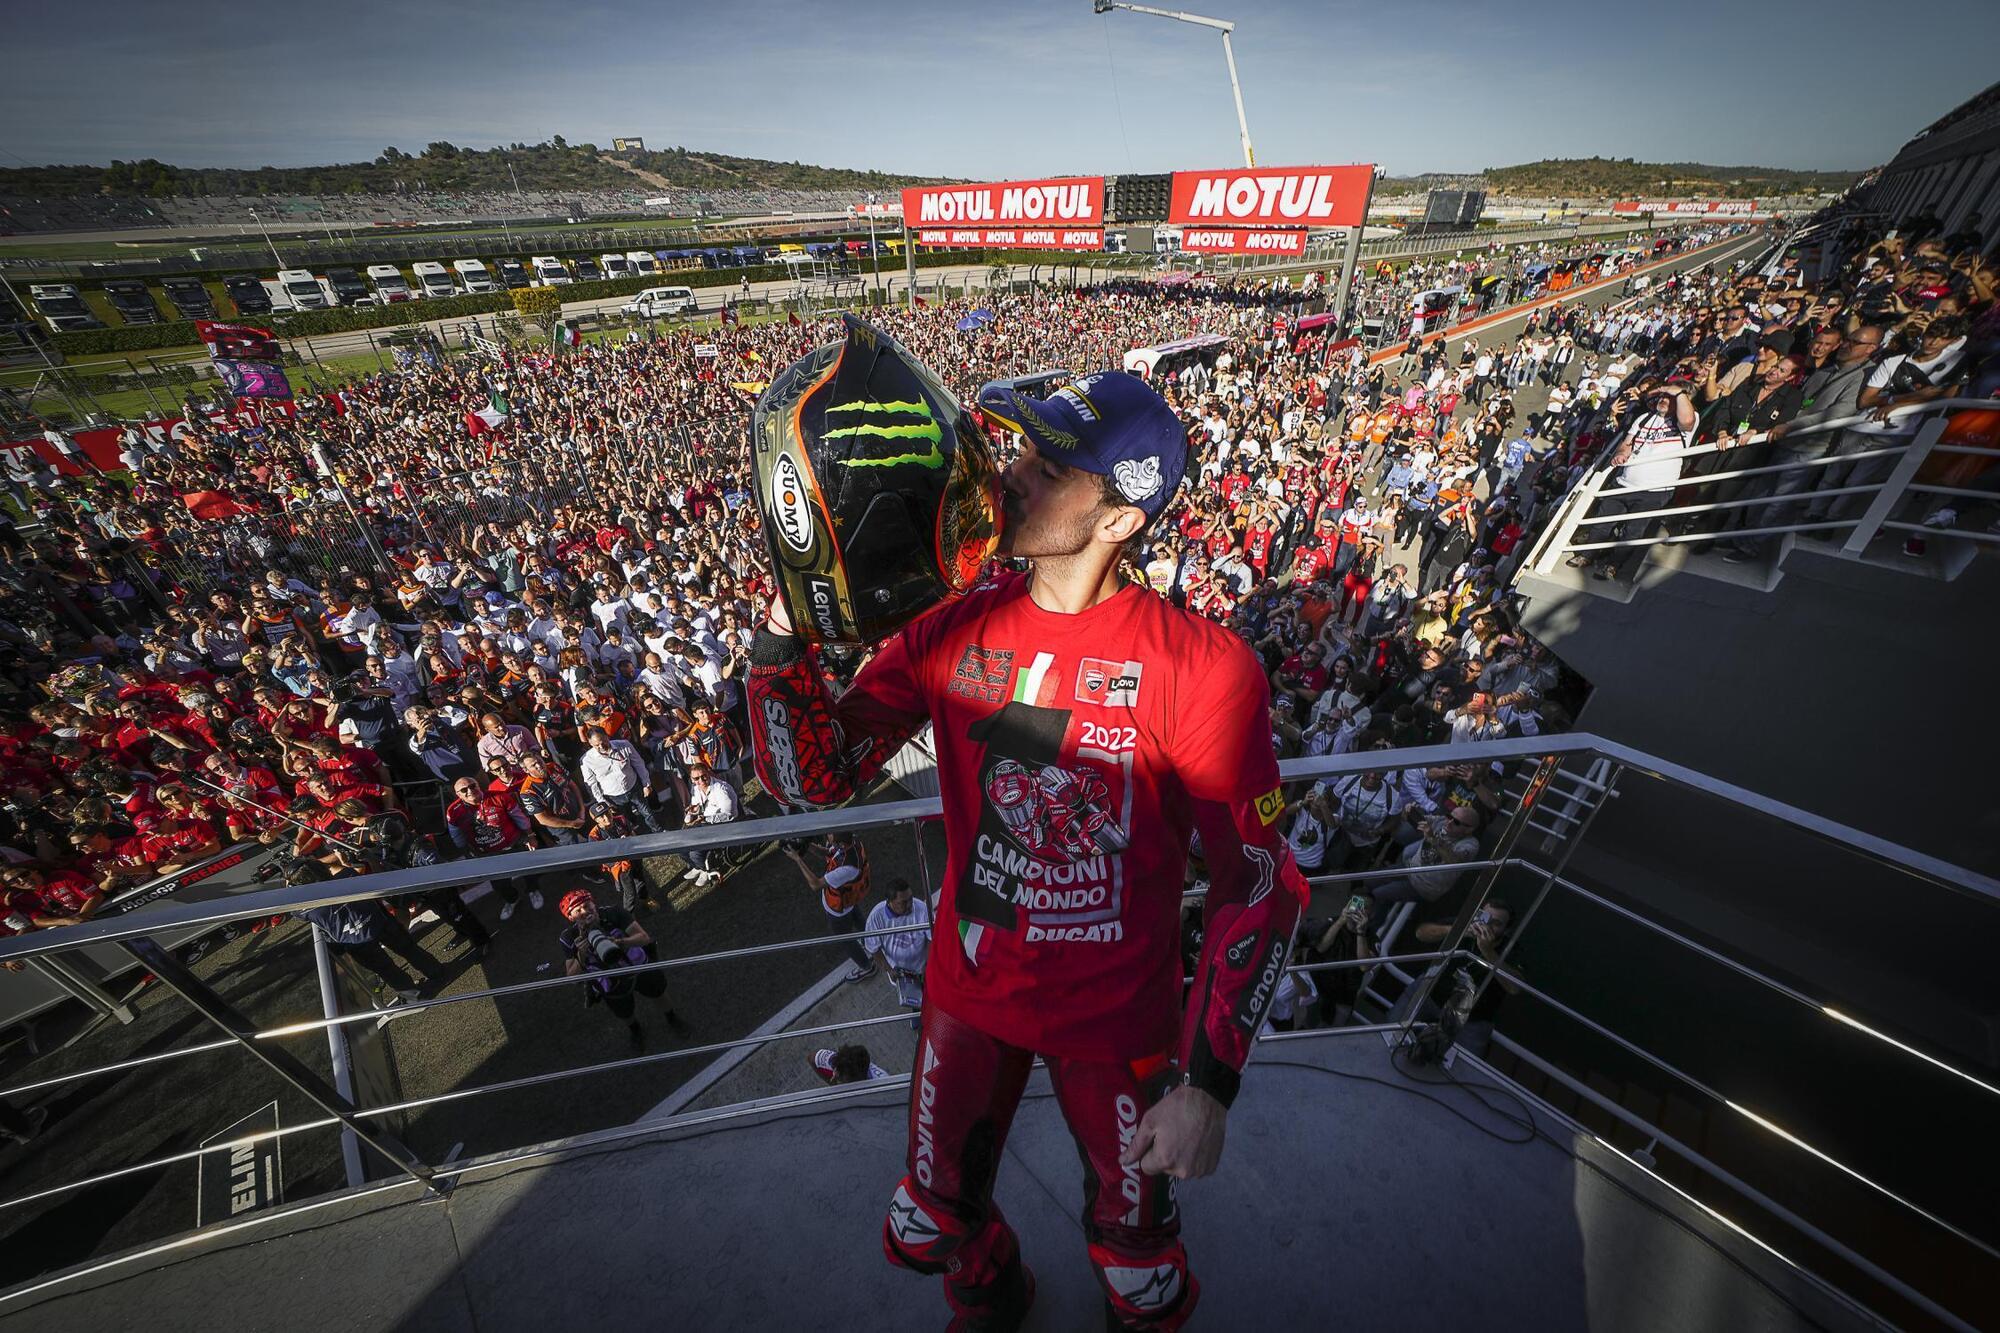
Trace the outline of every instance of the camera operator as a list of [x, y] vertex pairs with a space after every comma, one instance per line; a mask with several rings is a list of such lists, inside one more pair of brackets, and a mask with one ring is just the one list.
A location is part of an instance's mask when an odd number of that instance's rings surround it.
[[[620, 969], [656, 960], [657, 954], [651, 935], [621, 908], [599, 907], [589, 890], [575, 889], [563, 896], [558, 909], [568, 924], [559, 937], [566, 975], [595, 974], [584, 988], [586, 1006], [601, 1001], [612, 1015], [626, 1022], [633, 1046], [644, 1049], [645, 1032], [635, 1016], [635, 993], [658, 999], [666, 994], [666, 978], [660, 971], [620, 975]], [[665, 1012], [669, 1027], [681, 1032], [686, 1026], [670, 1005]]]

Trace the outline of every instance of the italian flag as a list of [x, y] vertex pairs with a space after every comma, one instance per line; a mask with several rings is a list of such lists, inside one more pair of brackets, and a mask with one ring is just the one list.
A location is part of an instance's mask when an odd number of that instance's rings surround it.
[[505, 395], [496, 389], [491, 391], [487, 405], [470, 411], [466, 414], [465, 421], [469, 434], [475, 438], [496, 431], [507, 421], [509, 414], [509, 405]]
[[565, 321], [559, 321], [555, 324], [553, 336], [555, 343], [560, 346], [573, 348], [579, 345], [581, 340], [579, 331]]

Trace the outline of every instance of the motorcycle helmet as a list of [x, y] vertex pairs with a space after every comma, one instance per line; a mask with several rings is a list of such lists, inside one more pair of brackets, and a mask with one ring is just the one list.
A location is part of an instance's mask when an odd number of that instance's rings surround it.
[[845, 339], [819, 347], [778, 374], [756, 403], [751, 426], [751, 451], [757, 496], [778, 591], [800, 636], [825, 645], [862, 645], [877, 642], [977, 582], [998, 544], [1001, 518], [999, 477], [975, 409], [963, 407], [932, 373], [891, 337], [854, 315], [845, 315]]

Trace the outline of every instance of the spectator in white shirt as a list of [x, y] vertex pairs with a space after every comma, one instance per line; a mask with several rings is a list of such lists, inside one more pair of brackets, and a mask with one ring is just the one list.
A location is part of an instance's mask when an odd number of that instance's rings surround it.
[[[705, 765], [696, 764], [688, 769], [690, 793], [683, 822], [688, 826], [721, 824], [735, 821], [741, 812], [738, 796], [728, 783], [716, 775]], [[692, 868], [684, 876], [704, 886], [723, 879], [723, 873], [709, 866], [715, 851], [705, 849], [689, 853]], [[585, 755], [586, 765], [591, 756]]]
[[[869, 955], [886, 962], [890, 981], [896, 986], [899, 1004], [916, 1015], [921, 1009], [923, 997], [923, 978], [929, 950], [929, 934], [925, 931], [906, 928], [930, 925], [929, 905], [915, 896], [909, 882], [897, 877], [889, 881], [886, 899], [872, 907], [866, 922], [863, 946]], [[913, 1028], [920, 1021], [913, 1016]]]
[[643, 758], [629, 741], [611, 738], [601, 727], [591, 727], [586, 736], [588, 746], [579, 763], [580, 773], [591, 796], [636, 819], [649, 832], [661, 831], [649, 803], [652, 795], [651, 776]]

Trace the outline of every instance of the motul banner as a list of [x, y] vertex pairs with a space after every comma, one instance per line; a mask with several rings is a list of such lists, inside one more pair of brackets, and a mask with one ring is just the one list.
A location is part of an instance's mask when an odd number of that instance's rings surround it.
[[965, 185], [911, 187], [902, 191], [904, 220], [911, 227], [1101, 226], [1103, 219], [1104, 181], [1101, 176]]
[[950, 248], [1002, 248], [1101, 251], [1104, 245], [1104, 233], [1101, 227], [1079, 228], [976, 228], [925, 228], [917, 231], [916, 240], [920, 246]]
[[1169, 221], [1178, 224], [1210, 224], [1221, 226], [1301, 224], [1327, 226], [1357, 226], [1362, 222], [1374, 166], [1355, 166], [1239, 169], [1173, 173]]
[[1186, 227], [1183, 232], [1180, 247], [1184, 251], [1196, 253], [1302, 255], [1305, 251], [1308, 232], [1301, 228], [1208, 228]]
[[1696, 200], [1661, 200], [1657, 201], [1617, 201], [1612, 206], [1613, 213], [1637, 213], [1641, 212], [1664, 213], [1722, 214], [1751, 215], [1758, 211], [1757, 200], [1700, 201]]

